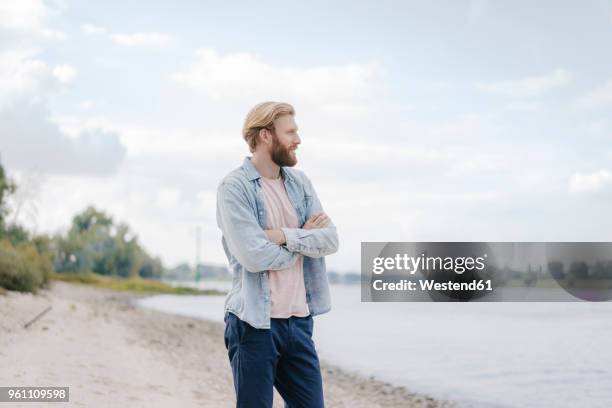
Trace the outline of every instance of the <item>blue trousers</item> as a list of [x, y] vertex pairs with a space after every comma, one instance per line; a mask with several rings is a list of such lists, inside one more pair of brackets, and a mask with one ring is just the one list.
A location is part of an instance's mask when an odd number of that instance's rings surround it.
[[312, 339], [313, 327], [313, 315], [305, 317], [271, 318], [271, 329], [258, 329], [241, 320], [231, 312], [226, 312], [224, 319], [225, 323], [224, 339], [232, 371], [238, 408], [271, 408], [273, 404], [273, 387], [275, 387], [285, 402], [285, 408], [324, 408], [322, 380], [318, 356]]

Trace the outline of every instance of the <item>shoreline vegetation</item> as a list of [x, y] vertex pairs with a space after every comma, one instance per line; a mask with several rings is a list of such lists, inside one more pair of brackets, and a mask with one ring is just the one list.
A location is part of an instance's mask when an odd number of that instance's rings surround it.
[[[0, 358], [0, 383], [21, 386], [41, 385], [70, 387], [70, 403], [55, 403], [63, 407], [109, 406], [142, 407], [223, 407], [236, 406], [231, 371], [223, 339], [224, 323], [160, 312], [136, 306], [134, 300], [150, 295], [140, 291], [135, 292], [51, 279], [48, 286], [35, 294], [11, 291], [0, 297]], [[427, 395], [417, 394], [367, 375], [351, 372], [321, 361], [326, 403], [328, 407], [383, 408], [427, 408], [456, 407], [454, 403], [437, 400]], [[282, 398], [275, 392], [274, 407], [283, 407]], [[50, 310], [26, 328], [25, 324], [50, 307]]]
[[182, 286], [173, 286], [157, 280], [140, 278], [140, 277], [123, 278], [104, 276], [92, 273], [54, 273], [49, 277], [53, 280], [57, 280], [65, 282], [89, 285], [94, 287], [112, 289], [112, 290], [146, 294], [165, 294], [188, 295], [225, 295], [225, 292], [214, 289], [200, 289]]
[[73, 217], [66, 231], [52, 235], [32, 233], [19, 223], [19, 215], [27, 205], [16, 197], [20, 187], [8, 176], [0, 163], [0, 287], [7, 290], [34, 293], [49, 286], [50, 279], [61, 280], [120, 290], [129, 290], [139, 292], [185, 294], [219, 294], [214, 291], [174, 287], [161, 281], [167, 269], [159, 257], [151, 255], [140, 243], [137, 235], [125, 222], [117, 221], [110, 215], [90, 205]]

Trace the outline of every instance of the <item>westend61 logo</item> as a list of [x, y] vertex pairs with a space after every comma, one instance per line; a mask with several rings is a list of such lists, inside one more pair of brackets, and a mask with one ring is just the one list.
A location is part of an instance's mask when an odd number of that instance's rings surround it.
[[405, 254], [398, 254], [394, 257], [378, 257], [374, 258], [372, 272], [376, 274], [381, 274], [387, 270], [404, 270], [413, 275], [420, 270], [424, 270], [428, 271], [435, 270], [440, 270], [453, 271], [458, 274], [475, 269], [481, 271], [485, 269], [485, 262], [487, 254], [477, 258], [469, 257], [435, 257], [427, 256], [423, 253], [420, 257], [415, 257]]
[[366, 302], [431, 301], [612, 301], [612, 243], [604, 242], [528, 242], [524, 243], [508, 242], [362, 242], [361, 259], [361, 299]]

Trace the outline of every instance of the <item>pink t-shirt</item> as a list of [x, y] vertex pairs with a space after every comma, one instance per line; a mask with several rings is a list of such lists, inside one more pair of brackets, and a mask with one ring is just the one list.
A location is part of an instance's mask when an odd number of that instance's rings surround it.
[[[300, 254], [299, 258], [293, 266], [280, 270], [270, 270], [268, 274], [269, 280], [271, 307], [271, 318], [287, 318], [293, 315], [302, 317], [310, 315], [307, 305], [303, 272], [303, 258]], [[282, 227], [293, 228], [299, 228], [299, 222], [295, 211], [288, 197], [282, 178], [272, 179], [261, 177], [267, 212], [267, 229], [278, 229]]]

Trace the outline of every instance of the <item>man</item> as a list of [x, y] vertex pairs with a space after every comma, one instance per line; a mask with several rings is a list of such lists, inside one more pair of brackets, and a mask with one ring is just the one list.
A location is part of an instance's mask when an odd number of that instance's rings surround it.
[[302, 171], [291, 168], [297, 164], [296, 149], [301, 142], [292, 105], [279, 102], [265, 102], [257, 105], [247, 114], [243, 129], [243, 136], [253, 156], [244, 158], [242, 166], [229, 173], [219, 185], [217, 193], [217, 223], [223, 234], [222, 243], [233, 274], [232, 287], [226, 298], [224, 308], [225, 333], [224, 339], [232, 370], [238, 407], [272, 407], [274, 386], [284, 399], [286, 407], [324, 407], [323, 389], [318, 356], [312, 339], [313, 316], [328, 312], [331, 308], [329, 288], [324, 257], [338, 250], [338, 238], [335, 226], [325, 213], [310, 181]]

